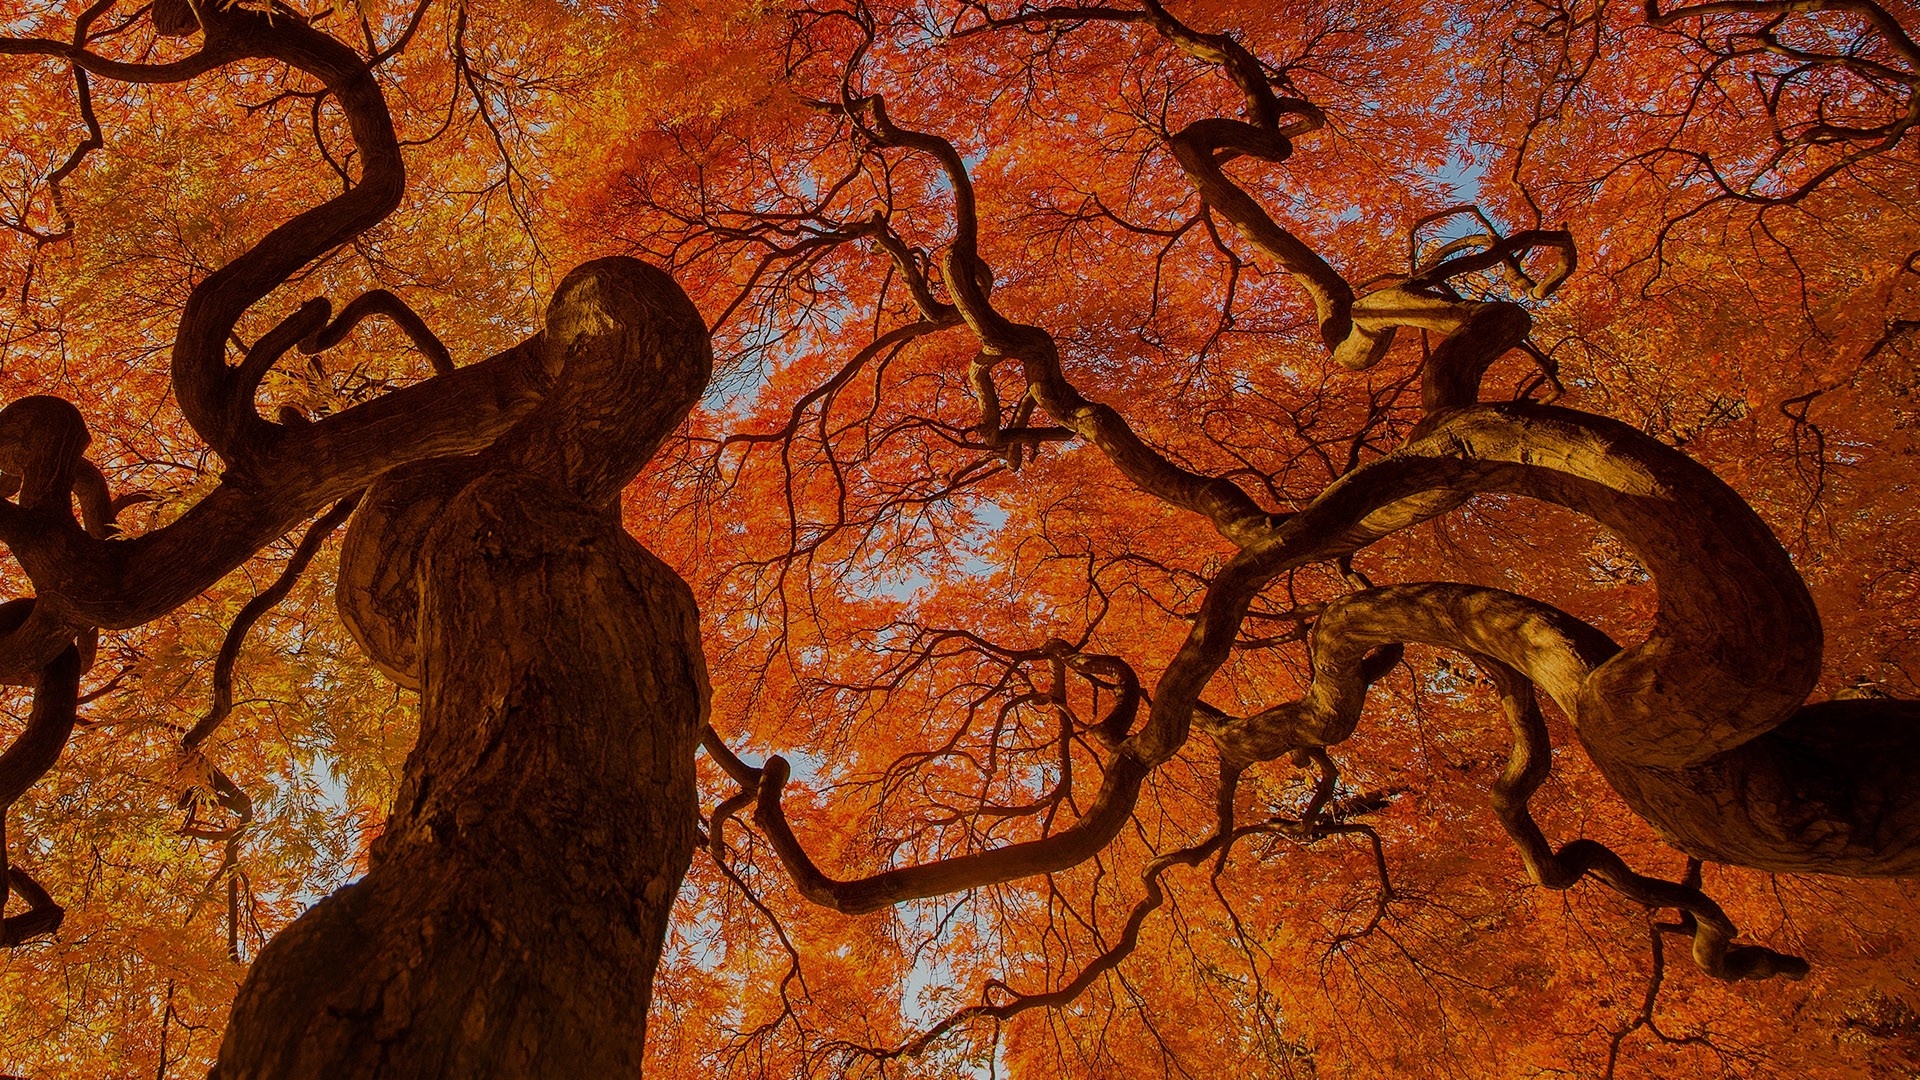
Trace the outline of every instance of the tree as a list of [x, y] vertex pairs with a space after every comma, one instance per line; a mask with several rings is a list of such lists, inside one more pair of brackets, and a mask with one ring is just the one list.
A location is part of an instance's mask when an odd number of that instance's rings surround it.
[[[86, 414], [58, 396], [18, 396], [0, 416], [0, 469], [18, 481], [0, 527], [34, 594], [8, 603], [0, 667], [32, 688], [31, 715], [0, 763], [0, 803], [50, 782], [101, 655], [117, 662], [89, 699], [170, 668], [140, 637], [317, 514], [275, 583], [233, 617], [207, 681], [214, 707], [176, 730], [186, 836], [217, 844], [230, 953], [240, 958], [243, 851], [257, 806], [208, 748], [231, 714], [240, 646], [350, 512], [335, 571], [340, 618], [374, 667], [420, 696], [419, 731], [360, 877], [282, 928], [252, 962], [221, 1045], [217, 1076], [636, 1073], [661, 950], [682, 953], [655, 1008], [655, 1064], [701, 1070], [681, 1047], [693, 1015], [726, 1013], [729, 1067], [774, 1072], [1048, 1066], [1022, 1018], [1148, 995], [1252, 1017], [1209, 1036], [1168, 1030], [1137, 1003], [1099, 1039], [1292, 1074], [1343, 1063], [1309, 1032], [1269, 914], [1294, 889], [1336, 911], [1321, 948], [1328, 961], [1444, 925], [1391, 868], [1410, 844], [1443, 889], [1496, 855], [1447, 839], [1449, 813], [1407, 804], [1449, 784], [1443, 769], [1371, 774], [1364, 757], [1432, 758], [1422, 732], [1497, 701], [1510, 732], [1491, 802], [1530, 882], [1563, 891], [1590, 877], [1649, 912], [1652, 971], [1641, 1005], [1584, 1052], [1611, 1074], [1643, 1028], [1656, 1046], [1734, 1050], [1659, 1026], [1667, 936], [1723, 981], [1805, 975], [1802, 958], [1749, 942], [1705, 888], [1704, 864], [1851, 877], [1913, 876], [1920, 710], [1895, 639], [1849, 638], [1822, 702], [1821, 616], [1806, 580], [1838, 588], [1912, 578], [1896, 550], [1861, 551], [1862, 524], [1911, 529], [1912, 499], [1853, 478], [1871, 436], [1897, 461], [1910, 369], [1916, 47], [1906, 12], [1858, 2], [1536, 10], [1355, 12], [1339, 5], [1251, 14], [1229, 5], [841, 5], [649, 11], [645, 34], [583, 38], [569, 94], [600, 122], [578, 137], [516, 114], [541, 77], [491, 74], [462, 8], [357, 9], [363, 51], [286, 6], [165, 1], [123, 15], [105, 0], [0, 46], [57, 65], [85, 134], [18, 217], [23, 313], [40, 267], [76, 230], [65, 192], [115, 130], [95, 114], [97, 84], [169, 86], [219, 74], [274, 137], [307, 120], [337, 191], [266, 170], [242, 182], [277, 225], [192, 278], [168, 345], [179, 421], [221, 464], [138, 527], [120, 525], [135, 460], [90, 461]], [[388, 65], [430, 24], [448, 31], [435, 75], [499, 171], [483, 179], [531, 236], [541, 182], [569, 227], [547, 246], [599, 256], [559, 278], [537, 334], [469, 365], [487, 326], [443, 340], [394, 289], [359, 286], [347, 304], [293, 298], [391, 265], [381, 227], [408, 196]], [[1557, 767], [1572, 806], [1624, 806], [1689, 858], [1675, 881], [1645, 871], [1646, 838], [1550, 840], [1530, 803]], [[394, 325], [435, 374], [347, 384], [321, 363], [373, 315]], [[8, 865], [11, 946], [59, 928], [61, 903], [25, 859]], [[704, 999], [687, 917], [757, 958]], [[821, 972], [920, 989], [906, 1014], [877, 1016]], [[1307, 884], [1282, 848], [1347, 844], [1358, 862]], [[28, 349], [114, 341], [112, 332], [21, 323]], [[1208, 930], [1173, 885], [1178, 868], [1210, 867]], [[1178, 960], [1135, 955], [1164, 908], [1180, 923]], [[1554, 761], [1544, 691], [1593, 765]], [[1528, 545], [1558, 542], [1595, 553], [1569, 578]], [[1413, 700], [1357, 737], [1366, 705], [1393, 693]], [[1407, 1069], [1431, 1047], [1349, 1051]], [[1743, 495], [1690, 454], [1749, 469]], [[577, 28], [559, 8], [534, 12], [531, 35]], [[729, 401], [707, 391], [716, 325]], [[1662, 391], [1614, 369], [1669, 364]], [[660, 518], [653, 556], [621, 528]], [[338, 677], [291, 666], [289, 695]], [[1122, 1054], [1102, 1045], [1084, 1067], [1118, 1073]], [[1576, 928], [1526, 931], [1562, 952]], [[1514, 497], [1578, 514], [1534, 520]]]

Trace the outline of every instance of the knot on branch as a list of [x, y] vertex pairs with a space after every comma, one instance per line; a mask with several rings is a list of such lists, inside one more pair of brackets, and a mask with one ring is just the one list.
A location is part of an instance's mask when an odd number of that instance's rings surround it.
[[571, 271], [559, 285], [547, 312], [541, 364], [556, 383], [542, 404], [498, 441], [488, 455], [498, 466], [544, 474], [591, 505], [605, 505], [623, 489], [688, 413], [705, 388], [712, 368], [711, 342], [704, 321], [686, 294], [666, 272], [632, 258], [612, 257], [589, 262]]
[[[403, 686], [418, 689], [418, 577], [430, 533], [453, 497], [490, 472], [540, 476], [594, 508], [607, 508], [699, 398], [711, 369], [711, 346], [704, 322], [686, 295], [666, 273], [632, 258], [606, 258], [581, 265], [562, 281], [547, 309], [545, 333], [538, 343], [540, 365], [554, 382], [541, 403], [479, 455], [430, 459], [393, 470], [370, 487], [343, 543], [336, 598], [347, 629], [380, 670]], [[414, 315], [389, 294], [367, 294], [312, 339], [317, 346], [344, 333], [351, 321], [379, 311], [403, 322]]]
[[1185, 163], [1189, 154], [1200, 161], [1209, 162], [1214, 168], [1243, 156], [1274, 164], [1285, 162], [1292, 154], [1292, 141], [1276, 128], [1266, 127], [1221, 117], [1210, 117], [1194, 121], [1173, 135], [1171, 141], [1176, 154]]

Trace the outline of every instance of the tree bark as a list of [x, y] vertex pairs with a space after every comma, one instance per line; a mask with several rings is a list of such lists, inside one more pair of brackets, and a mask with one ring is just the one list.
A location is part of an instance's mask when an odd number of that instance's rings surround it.
[[237, 999], [214, 1075], [220, 1078], [561, 1078], [638, 1076], [650, 990], [673, 902], [697, 837], [693, 758], [710, 699], [694, 601], [688, 585], [620, 528], [617, 495], [702, 392], [711, 362], [705, 329], [691, 303], [664, 273], [626, 258], [585, 264], [562, 283], [546, 316], [542, 365], [557, 380], [541, 406], [481, 455], [427, 461], [390, 474], [370, 491], [348, 532], [339, 597], [343, 617], [382, 668], [423, 693], [423, 722], [385, 832], [373, 845], [367, 877], [322, 901], [263, 948]]
[[266, 946], [238, 1000], [216, 1074], [222, 1080], [265, 1078], [638, 1076], [647, 1004], [671, 906], [695, 843], [694, 751], [708, 696], [693, 600], [685, 584], [609, 519], [543, 480], [493, 473], [460, 492], [429, 536], [420, 634], [426, 715], [387, 831], [376, 843], [368, 876], [323, 901]]

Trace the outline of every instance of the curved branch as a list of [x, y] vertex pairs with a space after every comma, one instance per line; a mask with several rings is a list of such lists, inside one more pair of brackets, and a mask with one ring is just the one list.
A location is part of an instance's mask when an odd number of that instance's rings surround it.
[[[425, 457], [474, 452], [488, 445], [538, 404], [551, 382], [541, 360], [541, 338], [536, 336], [498, 355], [284, 433], [272, 450], [256, 460], [252, 476], [227, 475], [219, 486], [171, 524], [130, 539], [106, 541], [93, 538], [55, 507], [37, 508], [0, 501], [0, 540], [9, 546], [41, 593], [40, 620], [55, 620], [69, 636], [83, 626], [130, 627], [155, 618], [204, 591], [270, 541], [398, 465]], [[10, 675], [45, 664], [55, 633], [20, 642], [0, 638], [0, 672]]]
[[1551, 761], [1545, 726], [1532, 691], [1537, 683], [1565, 709], [1597, 758], [1603, 749], [1580, 728], [1582, 688], [1591, 673], [1619, 651], [1608, 638], [1571, 616], [1517, 594], [1474, 586], [1432, 583], [1367, 590], [1331, 603], [1312, 634], [1313, 680], [1303, 699], [1238, 721], [1205, 720], [1226, 761], [1248, 763], [1292, 753], [1321, 754], [1320, 747], [1347, 740], [1358, 722], [1368, 686], [1365, 659], [1374, 648], [1401, 643], [1432, 644], [1465, 652], [1495, 677], [1515, 739], [1508, 765], [1493, 787], [1493, 808], [1520, 851], [1530, 879], [1545, 887], [1565, 890], [1590, 874], [1628, 898], [1651, 907], [1675, 908], [1693, 916], [1695, 960], [1703, 970], [1721, 979], [1766, 978], [1778, 973], [1797, 978], [1808, 970], [1804, 961], [1755, 946], [1729, 946], [1737, 930], [1722, 910], [1696, 887], [1640, 876], [1606, 846], [1585, 838], [1554, 849], [1531, 817], [1527, 802], [1548, 774]]
[[1915, 65], [1920, 67], [1920, 47], [1892, 14], [1873, 0], [1717, 0], [1676, 6], [1662, 11], [1657, 0], [1645, 0], [1644, 13], [1649, 23], [1657, 27], [1668, 27], [1681, 20], [1721, 14], [1742, 14], [1778, 17], [1791, 13], [1826, 10], [1843, 11], [1859, 15], [1886, 38], [1890, 46]]
[[1809, 970], [1805, 960], [1758, 946], [1731, 946], [1737, 930], [1724, 911], [1693, 882], [1674, 883], [1637, 874], [1613, 851], [1597, 841], [1582, 838], [1553, 849], [1529, 811], [1529, 800], [1551, 770], [1551, 747], [1530, 679], [1505, 664], [1484, 658], [1479, 665], [1493, 677], [1513, 734], [1513, 747], [1502, 775], [1493, 783], [1492, 804], [1505, 830], [1518, 847], [1530, 879], [1545, 887], [1564, 890], [1591, 874], [1621, 895], [1652, 908], [1671, 908], [1684, 912], [1693, 928], [1692, 958], [1701, 970], [1722, 980], [1764, 979], [1777, 975], [1797, 980]]
[[[1273, 576], [1306, 563], [1336, 558], [1453, 508], [1477, 492], [1503, 492], [1543, 499], [1591, 517], [1624, 538], [1659, 583], [1661, 604], [1650, 639], [1613, 659], [1583, 692], [1596, 700], [1581, 722], [1626, 760], [1674, 768], [1702, 761], [1776, 725], [1804, 699], [1818, 674], [1820, 647], [1818, 615], [1787, 553], [1739, 495], [1687, 456], [1624, 424], [1572, 410], [1518, 403], [1454, 409], [1402, 450], [1346, 475], [1264, 541], [1233, 559], [1205, 602], [1188, 647], [1204, 643], [1206, 672], [1224, 660], [1244, 606]], [[1199, 683], [1188, 684], [1177, 660], [1171, 686], [1162, 684], [1164, 707], [1190, 714]], [[1168, 738], [1186, 731], [1155, 703]], [[1739, 621], [1724, 618], [1734, 609], [1747, 613]]]
[[25, 728], [0, 757], [0, 814], [56, 763], [71, 735], [76, 717], [79, 681], [82, 667], [78, 650], [70, 647], [42, 672], [35, 688], [32, 708]]
[[436, 374], [445, 375], [454, 371], [454, 362], [448, 349], [420, 316], [397, 295], [385, 289], [376, 289], [363, 294], [347, 305], [331, 322], [307, 335], [298, 344], [303, 355], [313, 355], [332, 348], [345, 338], [360, 322], [373, 315], [384, 315], [401, 329], [427, 359]]
[[815, 903], [848, 914], [865, 914], [911, 900], [964, 891], [1072, 867], [1094, 856], [1116, 838], [1129, 819], [1150, 765], [1121, 753], [1109, 763], [1103, 783], [1092, 805], [1073, 825], [1043, 838], [890, 870], [855, 879], [835, 879], [822, 872], [800, 844], [785, 817], [779, 798], [791, 772], [787, 762], [779, 756], [770, 757], [763, 768], [754, 818], [802, 894]]
[[328, 300], [318, 298], [307, 301], [256, 341], [234, 373], [228, 406], [228, 427], [233, 433], [258, 442], [269, 429], [268, 422], [258, 415], [255, 397], [265, 376], [286, 353], [326, 324], [330, 308]]
[[191, 427], [231, 465], [249, 464], [267, 430], [238, 430], [228, 404], [236, 396], [235, 383], [241, 380], [225, 363], [226, 343], [242, 315], [306, 264], [376, 224], [398, 206], [405, 188], [404, 169], [388, 110], [367, 63], [349, 48], [295, 18], [274, 17], [225, 6], [206, 5], [194, 8], [206, 35], [202, 53], [219, 55], [222, 63], [245, 58], [277, 59], [320, 80], [345, 113], [361, 167], [361, 179], [336, 196], [277, 226], [245, 253], [199, 282], [189, 297], [176, 338], [172, 361], [175, 394]]
[[1244, 546], [1265, 533], [1276, 519], [1233, 482], [1180, 468], [1140, 438], [1116, 408], [1086, 399], [1066, 376], [1055, 339], [1042, 328], [1010, 321], [991, 303], [992, 271], [979, 254], [979, 219], [973, 184], [964, 161], [948, 139], [900, 127], [892, 121], [880, 96], [852, 98], [850, 90], [841, 105], [833, 107], [859, 124], [861, 115], [872, 117], [863, 133], [878, 145], [915, 150], [935, 158], [948, 181], [954, 203], [954, 234], [943, 260], [944, 279], [956, 309], [979, 339], [987, 358], [1008, 357], [1020, 360], [1031, 397], [1059, 424], [1096, 446], [1128, 479], [1150, 494], [1207, 517], [1222, 535]]
[[[491, 359], [292, 429], [264, 421], [253, 408], [252, 390], [287, 347], [325, 326], [324, 302], [311, 303], [263, 340], [237, 370], [223, 359], [230, 332], [241, 315], [304, 265], [381, 219], [400, 200], [404, 179], [387, 109], [364, 61], [281, 6], [265, 12], [168, 1], [153, 11], [165, 34], [205, 33], [200, 50], [182, 61], [157, 65], [124, 64], [91, 54], [82, 46], [37, 39], [0, 39], [0, 53], [57, 56], [98, 77], [137, 82], [176, 82], [246, 57], [277, 59], [316, 77], [346, 110], [363, 176], [345, 192], [288, 220], [193, 289], [176, 339], [173, 365], [176, 394], [190, 423], [232, 466], [214, 491], [170, 525], [128, 541], [103, 542], [110, 521], [73, 447], [84, 447], [85, 425], [60, 418], [68, 433], [31, 438], [45, 447], [14, 452], [17, 442], [0, 431], [0, 458], [36, 455], [19, 504], [0, 502], [0, 534], [35, 583], [39, 599], [26, 619], [0, 640], [0, 679], [25, 679], [89, 626], [128, 627], [156, 617], [204, 590], [271, 540], [399, 464], [425, 457], [472, 452], [486, 446], [531, 410], [551, 382], [538, 336]], [[388, 310], [433, 357], [431, 336], [376, 298], [360, 308]], [[65, 499], [77, 476], [87, 528], [74, 524]], [[36, 401], [25, 411], [46, 414], [52, 406]]]
[[1183, 743], [1202, 689], [1227, 656], [1250, 599], [1279, 572], [1348, 553], [1452, 507], [1476, 491], [1516, 493], [1566, 506], [1607, 526], [1627, 543], [1658, 582], [1660, 605], [1649, 638], [1594, 667], [1591, 650], [1553, 678], [1487, 640], [1467, 646], [1526, 671], [1563, 702], [1596, 763], [1628, 804], [1673, 843], [1696, 856], [1764, 869], [1876, 875], [1920, 871], [1920, 804], [1900, 770], [1920, 767], [1920, 706], [1903, 702], [1836, 702], [1800, 708], [1820, 672], [1818, 615], [1789, 556], [1741, 498], [1691, 458], [1623, 424], [1548, 406], [1517, 404], [1456, 409], [1405, 449], [1351, 473], [1283, 525], [1271, 540], [1241, 553], [1218, 577], [1189, 636], [1158, 688], [1149, 724], [1131, 740], [1137, 755], [1153, 761]]
[[1193, 122], [1167, 139], [1170, 149], [1208, 206], [1220, 212], [1246, 240], [1273, 259], [1305, 288], [1314, 303], [1324, 344], [1345, 367], [1367, 367], [1385, 353], [1386, 340], [1372, 333], [1355, 334], [1352, 315], [1354, 295], [1351, 285], [1317, 253], [1274, 220], [1246, 191], [1226, 177], [1220, 165], [1232, 156], [1247, 156], [1276, 165], [1292, 155], [1291, 141], [1274, 129], [1222, 118], [1207, 118]]
[[[29, 904], [26, 912], [0, 920], [0, 948], [11, 948], [57, 932], [64, 920], [65, 911], [38, 882], [25, 871], [16, 866], [5, 866], [3, 887]], [[6, 892], [0, 892], [0, 899], [4, 898]]]

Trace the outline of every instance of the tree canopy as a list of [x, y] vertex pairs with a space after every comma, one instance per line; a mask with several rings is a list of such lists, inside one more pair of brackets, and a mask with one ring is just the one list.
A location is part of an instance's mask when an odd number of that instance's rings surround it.
[[1920, 961], [1911, 945], [1920, 857], [1920, 506], [1912, 482], [1920, 415], [1920, 11], [1904, 0], [1252, 4], [1218, 0], [656, 0], [614, 3], [366, 0], [314, 12], [265, 1], [0, 5], [0, 199], [0, 541], [4, 541], [0, 1073], [43, 1077], [312, 1075], [675, 1076], [1876, 1076], [1920, 1068]]

